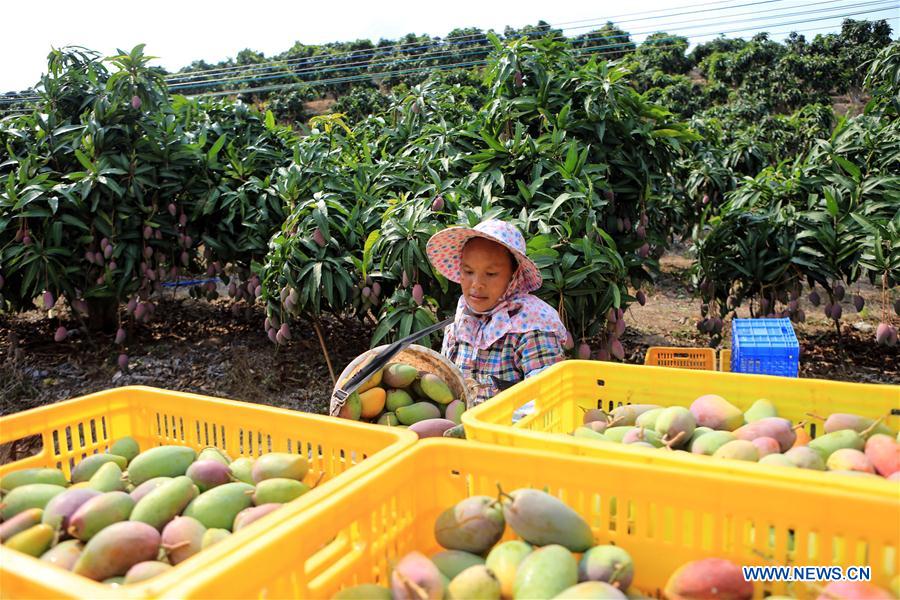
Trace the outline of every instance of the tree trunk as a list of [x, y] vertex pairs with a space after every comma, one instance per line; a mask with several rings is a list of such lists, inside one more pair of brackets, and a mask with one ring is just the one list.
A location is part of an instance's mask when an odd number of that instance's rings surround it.
[[91, 298], [86, 300], [89, 312], [87, 320], [88, 329], [93, 332], [115, 333], [117, 326], [117, 315], [118, 303], [115, 298]]

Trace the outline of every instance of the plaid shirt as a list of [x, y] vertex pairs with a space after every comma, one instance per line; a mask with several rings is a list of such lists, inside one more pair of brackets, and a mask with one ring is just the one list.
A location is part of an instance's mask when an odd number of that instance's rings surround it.
[[545, 368], [564, 359], [564, 353], [556, 334], [540, 331], [508, 334], [484, 350], [478, 350], [469, 343], [457, 340], [454, 334], [455, 324], [451, 324], [445, 331], [442, 349], [442, 354], [452, 361], [462, 372], [466, 380], [474, 380], [478, 387], [474, 404], [479, 404], [491, 398], [500, 391], [491, 379], [491, 375], [505, 381], [518, 382], [525, 378], [536, 374]]

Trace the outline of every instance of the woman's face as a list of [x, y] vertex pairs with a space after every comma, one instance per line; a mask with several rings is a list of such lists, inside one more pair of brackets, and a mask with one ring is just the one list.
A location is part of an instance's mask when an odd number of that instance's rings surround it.
[[495, 242], [476, 237], [470, 240], [463, 249], [461, 260], [461, 288], [468, 305], [477, 312], [484, 312], [491, 310], [499, 301], [506, 291], [514, 274], [516, 261], [508, 250]]

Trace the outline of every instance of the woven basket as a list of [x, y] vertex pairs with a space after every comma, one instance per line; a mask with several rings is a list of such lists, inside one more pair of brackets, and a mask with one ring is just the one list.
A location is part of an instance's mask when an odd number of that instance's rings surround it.
[[[434, 374], [442, 378], [450, 387], [455, 397], [465, 401], [467, 407], [471, 406], [475, 395], [466, 384], [462, 372], [448, 359], [439, 353], [420, 345], [412, 344], [392, 358], [388, 364], [395, 363], [403, 363], [413, 366], [421, 372]], [[370, 349], [359, 356], [346, 366], [338, 378], [334, 391], [340, 389], [349, 378], [362, 368], [369, 358], [386, 348], [387, 344]], [[329, 414], [334, 415], [336, 411], [334, 395], [332, 396]]]

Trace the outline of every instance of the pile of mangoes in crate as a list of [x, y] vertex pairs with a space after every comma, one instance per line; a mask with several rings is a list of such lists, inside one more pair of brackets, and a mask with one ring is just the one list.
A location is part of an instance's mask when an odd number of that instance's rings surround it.
[[[579, 514], [556, 497], [537, 489], [523, 488], [508, 493], [500, 492], [500, 497], [474, 496], [462, 500], [439, 515], [434, 526], [435, 539], [445, 549], [428, 557], [417, 551], [406, 554], [392, 566], [389, 585], [364, 584], [343, 589], [333, 596], [334, 600], [432, 600], [609, 599], [646, 598], [632, 584], [637, 566], [626, 549], [615, 545], [596, 545], [590, 526]], [[685, 563], [669, 576], [663, 596], [670, 600], [714, 599], [749, 600], [754, 596], [754, 584], [745, 580], [741, 568], [728, 560], [713, 557]], [[888, 592], [868, 583], [838, 582], [821, 587], [822, 599], [854, 597], [892, 598]], [[508, 526], [520, 539], [501, 542]]]
[[312, 489], [303, 481], [310, 469], [306, 457], [289, 453], [268, 453], [255, 458], [243, 457], [232, 460], [225, 451], [209, 446], [198, 453], [191, 447], [170, 445], [154, 447], [141, 452], [138, 443], [128, 436], [115, 441], [106, 453], [89, 455], [73, 467], [70, 482], [61, 470], [53, 468], [33, 468], [10, 472], [1, 478], [0, 539], [4, 545], [97, 581], [115, 585], [135, 583], [160, 574]]
[[718, 395], [704, 395], [693, 401], [689, 408], [679, 406], [665, 407], [648, 404], [623, 405], [608, 413], [596, 408], [585, 412], [582, 425], [572, 433], [576, 437], [600, 441], [627, 444], [637, 447], [687, 451], [697, 455], [757, 462], [761, 464], [824, 471], [835, 473], [900, 481], [900, 436], [880, 421], [845, 413], [835, 413], [826, 418], [814, 414], [809, 417], [819, 421], [822, 434], [812, 439], [804, 428], [805, 423], [794, 423], [778, 416], [775, 406], [766, 399], [757, 400], [745, 413]]
[[408, 364], [392, 363], [376, 373], [355, 392], [348, 397], [338, 416], [354, 420], [361, 420], [389, 426], [408, 428], [421, 438], [432, 437], [464, 437], [461, 418], [466, 409], [465, 401], [456, 397], [448, 384], [436, 374], [423, 372]]

